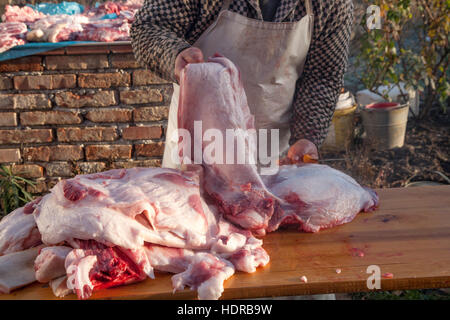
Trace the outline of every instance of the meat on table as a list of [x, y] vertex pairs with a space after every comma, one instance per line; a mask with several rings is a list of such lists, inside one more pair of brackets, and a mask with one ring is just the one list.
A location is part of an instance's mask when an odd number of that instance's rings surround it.
[[[0, 221], [0, 269], [18, 260], [23, 265], [34, 264], [34, 269], [25, 268], [27, 281], [9, 281], [8, 274], [0, 274], [0, 283], [5, 283], [1, 290], [8, 292], [36, 280], [49, 283], [56, 296], [63, 296], [73, 291], [82, 299], [89, 298], [94, 291], [156, 277], [154, 270], [174, 273], [172, 280], [174, 290], [181, 290], [186, 287], [197, 290], [199, 299], [218, 299], [224, 291], [223, 283], [237, 271], [252, 273], [269, 264], [269, 256], [263, 247], [263, 240], [256, 237], [284, 226], [296, 226], [299, 231], [315, 232], [351, 221], [358, 212], [372, 210], [378, 205], [378, 197], [373, 191], [362, 187], [350, 177], [326, 166], [313, 164], [281, 166], [276, 175], [261, 177], [253, 164], [216, 164], [207, 162], [200, 165], [187, 165], [181, 170], [162, 168], [142, 168], [120, 169], [84, 175], [61, 181], [52, 188], [50, 193], [18, 209]], [[179, 116], [181, 127], [192, 131], [193, 121], [203, 120], [205, 129], [217, 126], [217, 130], [254, 128], [237, 68], [225, 57], [213, 57], [206, 63], [190, 65], [185, 69], [181, 84], [182, 100]], [[250, 141], [243, 152], [250, 154], [257, 147]], [[21, 259], [10, 259], [31, 248], [38, 248], [30, 254], [21, 255]], [[210, 112], [211, 107], [221, 111], [221, 122]]]

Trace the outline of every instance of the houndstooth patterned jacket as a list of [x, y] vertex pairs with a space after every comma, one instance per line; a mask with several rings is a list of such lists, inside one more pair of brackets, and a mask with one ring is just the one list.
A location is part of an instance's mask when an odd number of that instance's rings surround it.
[[[347, 64], [349, 42], [353, 19], [353, 4], [351, 0], [312, 0], [314, 16], [314, 28], [313, 37], [302, 76], [297, 80], [291, 124], [291, 144], [303, 137], [320, 146], [325, 138], [332, 118], [339, 93], [343, 85], [343, 78]], [[223, 1], [217, 0], [146, 0], [144, 5], [137, 14], [131, 29], [132, 46], [138, 61], [164, 79], [176, 82], [174, 71], [175, 59], [179, 52], [191, 46], [217, 17], [221, 9]], [[306, 7], [303, 0], [281, 0], [273, 21], [278, 22], [290, 22], [299, 21], [306, 13]], [[254, 19], [263, 20], [258, 0], [233, 0], [229, 10]]]

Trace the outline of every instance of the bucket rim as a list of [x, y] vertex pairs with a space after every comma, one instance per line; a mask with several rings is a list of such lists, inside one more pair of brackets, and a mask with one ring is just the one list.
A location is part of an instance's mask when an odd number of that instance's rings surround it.
[[409, 103], [388, 102], [375, 102], [370, 104], [362, 106], [362, 110], [364, 111], [371, 112], [388, 112], [393, 110], [405, 108], [409, 107]]

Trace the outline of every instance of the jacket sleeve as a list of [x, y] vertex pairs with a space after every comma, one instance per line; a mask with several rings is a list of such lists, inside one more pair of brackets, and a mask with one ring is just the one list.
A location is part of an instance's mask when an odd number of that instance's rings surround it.
[[136, 15], [130, 31], [132, 47], [137, 60], [142, 65], [150, 69], [157, 75], [164, 79], [174, 82], [177, 82], [174, 73], [175, 60], [179, 52], [191, 46], [185, 39], [185, 35], [195, 22], [198, 17], [199, 7], [198, 9], [199, 1], [195, 0], [146, 0], [143, 6]]
[[347, 66], [349, 43], [353, 20], [353, 5], [351, 0], [338, 0], [327, 2], [328, 8], [323, 12], [327, 17], [315, 22], [314, 33], [302, 76], [297, 82], [296, 92], [294, 96], [290, 145], [298, 140], [303, 138], [311, 141], [319, 147], [326, 137], [340, 91], [343, 86], [343, 77]]

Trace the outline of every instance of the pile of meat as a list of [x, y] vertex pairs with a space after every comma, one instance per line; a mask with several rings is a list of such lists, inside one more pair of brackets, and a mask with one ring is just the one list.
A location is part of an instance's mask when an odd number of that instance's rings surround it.
[[[148, 277], [154, 278], [154, 269], [176, 273], [173, 279], [174, 291], [188, 286], [198, 290], [199, 299], [218, 299], [223, 291], [223, 282], [237, 270], [251, 272], [268, 263], [269, 257], [262, 247], [262, 241], [252, 236], [251, 232], [236, 227], [225, 221], [213, 206], [209, 207], [201, 195], [200, 174], [201, 166], [186, 171], [158, 168], [137, 168], [126, 170], [114, 170], [102, 173], [80, 176], [59, 183], [52, 189], [51, 193], [13, 212], [1, 221], [0, 234], [0, 262], [11, 267], [8, 258], [10, 254], [43, 243], [44, 247], [36, 252], [37, 256], [34, 263], [36, 281], [49, 282], [56, 295], [60, 296], [73, 291], [82, 299], [88, 298], [94, 290], [140, 281]], [[14, 288], [3, 283], [5, 279], [0, 278], [0, 291], [6, 292]]]
[[[83, 13], [71, 15], [67, 14], [60, 14], [50, 15], [44, 14], [28, 6], [23, 7], [7, 5], [5, 7], [5, 12], [2, 18], [3, 23], [0, 23], [0, 29], [2, 36], [0, 43], [0, 53], [6, 51], [15, 46], [23, 44], [27, 42], [50, 42], [73, 41], [93, 41], [102, 42], [125, 41], [130, 39], [129, 34], [130, 27], [136, 13], [143, 4], [143, 0], [128, 0], [125, 2], [114, 2], [108, 1], [94, 8], [86, 8]], [[7, 36], [6, 38], [3, 37], [4, 31]]]
[[[269, 256], [256, 236], [277, 230], [281, 226], [296, 226], [299, 230], [314, 232], [351, 221], [357, 213], [374, 209], [379, 199], [374, 192], [360, 186], [350, 177], [327, 166], [312, 164], [281, 166], [275, 175], [260, 176], [255, 164], [212, 164], [206, 161], [201, 165], [190, 164], [186, 152], [182, 170], [159, 168], [132, 168], [80, 176], [59, 182], [48, 194], [16, 210], [0, 221], [0, 291], [8, 292], [34, 281], [49, 283], [56, 296], [63, 296], [74, 291], [80, 299], [86, 299], [96, 290], [141, 281], [147, 277], [155, 278], [155, 270], [173, 273], [172, 282], [174, 291], [189, 287], [197, 290], [199, 299], [217, 299], [222, 295], [224, 281], [238, 271], [253, 272], [269, 263]], [[238, 69], [224, 57], [214, 57], [205, 63], [188, 65], [182, 73], [179, 115], [179, 126], [189, 131], [193, 128], [193, 121], [203, 120], [203, 129], [214, 128], [222, 132], [228, 129], [253, 128], [253, 117], [250, 113]], [[252, 153], [256, 146], [249, 142], [244, 153]], [[180, 151], [182, 156], [186, 141], [180, 141]]]
[[0, 23], [0, 53], [4, 52], [15, 46], [21, 45], [26, 43], [25, 39], [27, 32], [27, 27], [24, 23], [18, 22], [9, 22], [5, 23]]

